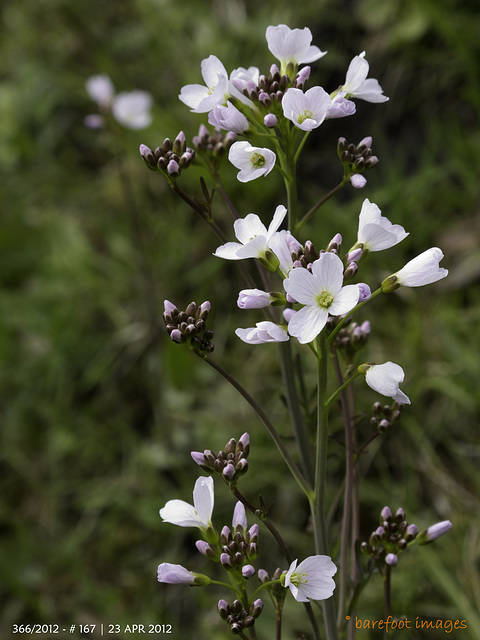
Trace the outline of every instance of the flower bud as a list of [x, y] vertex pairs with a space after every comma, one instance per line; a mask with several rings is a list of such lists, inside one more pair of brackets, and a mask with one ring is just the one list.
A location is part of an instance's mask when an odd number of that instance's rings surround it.
[[255, 568], [251, 565], [244, 565], [242, 568], [242, 573], [243, 577], [248, 579], [254, 575], [255, 575]]
[[222, 619], [226, 619], [230, 611], [230, 607], [228, 604], [225, 600], [221, 599], [218, 603], [217, 606], [219, 614]]
[[261, 599], [256, 599], [251, 606], [250, 610], [251, 614], [254, 618], [256, 618], [262, 613], [264, 605]]
[[[276, 127], [278, 123], [278, 119], [274, 114], [270, 113], [264, 117], [264, 123], [266, 127], [272, 128]], [[270, 100], [269, 96], [267, 100]]]
[[396, 554], [390, 553], [386, 555], [385, 559], [385, 563], [390, 566], [396, 566], [398, 563], [398, 558]]

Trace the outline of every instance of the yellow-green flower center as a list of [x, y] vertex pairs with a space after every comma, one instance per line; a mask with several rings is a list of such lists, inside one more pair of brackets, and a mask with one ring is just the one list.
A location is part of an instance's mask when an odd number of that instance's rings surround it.
[[302, 114], [299, 114], [297, 120], [298, 124], [301, 124], [306, 120], [313, 117], [313, 112], [309, 110], [305, 110]]
[[265, 157], [261, 154], [256, 152], [251, 155], [250, 161], [252, 165], [256, 168], [260, 168], [264, 166], [266, 162]]
[[334, 298], [331, 293], [327, 292], [329, 291], [323, 290], [317, 297], [317, 303], [320, 307], [325, 308], [329, 308], [333, 302]]
[[294, 585], [298, 587], [299, 585], [308, 583], [308, 573], [304, 573], [300, 574], [295, 572], [291, 575], [290, 580]]

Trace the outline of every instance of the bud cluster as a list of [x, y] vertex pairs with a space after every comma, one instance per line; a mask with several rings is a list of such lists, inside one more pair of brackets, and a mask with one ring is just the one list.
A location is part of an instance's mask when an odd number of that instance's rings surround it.
[[177, 178], [183, 169], [187, 168], [191, 164], [195, 157], [195, 151], [186, 146], [185, 134], [181, 131], [172, 143], [171, 138], [165, 138], [161, 145], [153, 150], [143, 144], [140, 145], [140, 154], [148, 168], [152, 170], [159, 170], [170, 178]]
[[317, 251], [313, 243], [308, 239], [303, 246], [292, 237], [287, 240], [293, 262], [293, 269], [298, 267], [311, 269], [312, 263], [316, 261], [322, 253], [329, 252], [333, 253], [338, 256], [341, 248], [342, 238], [341, 234], [336, 234], [328, 245], [326, 250]]
[[252, 627], [255, 623], [255, 619], [259, 617], [263, 610], [263, 602], [259, 599], [255, 600], [249, 608], [249, 611], [246, 611], [241, 601], [237, 599], [230, 605], [223, 599], [219, 601], [217, 606], [220, 617], [225, 620], [230, 626], [232, 632], [236, 635], [240, 634], [244, 628]]
[[257, 546], [259, 531], [259, 524], [255, 524], [246, 532], [242, 526], [237, 525], [232, 533], [229, 527], [224, 526], [221, 532], [220, 539], [221, 549], [220, 562], [225, 569], [229, 570], [240, 569], [243, 577], [247, 579], [251, 577], [255, 574], [255, 568], [250, 564], [257, 556], [258, 551]]
[[196, 351], [210, 353], [214, 350], [214, 345], [210, 342], [215, 334], [211, 331], [206, 329], [206, 321], [210, 312], [211, 308], [210, 302], [205, 301], [198, 307], [194, 301], [188, 305], [185, 311], [179, 311], [177, 307], [167, 300], [165, 300], [164, 305], [165, 310], [163, 315], [167, 331], [172, 341], [178, 343], [187, 343]]
[[334, 343], [336, 348], [342, 350], [348, 355], [352, 355], [359, 349], [367, 343], [369, 338], [371, 329], [369, 320], [367, 320], [360, 324], [353, 322], [350, 318], [346, 320], [345, 324], [335, 337]]
[[378, 162], [378, 158], [374, 156], [371, 148], [372, 142], [372, 137], [368, 136], [363, 139], [356, 145], [349, 143], [345, 138], [341, 137], [338, 140], [337, 149], [337, 153], [344, 168], [345, 178], [355, 174], [360, 174], [374, 167]]
[[230, 485], [235, 486], [238, 478], [246, 473], [248, 469], [248, 463], [247, 458], [250, 451], [250, 438], [248, 433], [244, 433], [237, 442], [233, 437], [229, 440], [224, 449], [215, 454], [211, 450], [207, 449], [202, 452], [192, 452], [191, 454], [194, 461], [206, 471], [213, 474], [221, 475]]
[[362, 542], [361, 547], [362, 551], [377, 560], [381, 560], [391, 566], [395, 566], [398, 562], [398, 554], [405, 550], [410, 542], [416, 538], [418, 531], [417, 525], [413, 524], [409, 525], [406, 520], [404, 510], [400, 507], [394, 516], [389, 507], [387, 506], [382, 509], [379, 520], [379, 526], [371, 534], [368, 542]]
[[303, 90], [305, 84], [309, 77], [311, 70], [309, 66], [303, 67], [296, 75], [292, 81], [287, 74], [281, 75], [277, 65], [272, 63], [268, 76], [261, 74], [258, 79], [258, 83], [251, 81], [246, 81], [236, 78], [232, 80], [233, 84], [237, 90], [254, 102], [268, 108], [275, 102], [281, 103], [286, 90], [290, 88], [297, 88]]
[[203, 124], [201, 124], [199, 130], [198, 135], [194, 136], [193, 141], [193, 145], [196, 151], [201, 152], [206, 152], [216, 157], [222, 157], [236, 140], [237, 138], [237, 134], [231, 131], [224, 133], [218, 128], [214, 129], [213, 133], [210, 133], [207, 127]]
[[379, 402], [375, 402], [372, 406], [372, 416], [370, 420], [371, 426], [378, 430], [379, 433], [383, 433], [389, 429], [393, 423], [398, 423], [401, 417], [401, 413], [402, 405], [397, 402], [394, 402], [390, 405], [383, 405]]

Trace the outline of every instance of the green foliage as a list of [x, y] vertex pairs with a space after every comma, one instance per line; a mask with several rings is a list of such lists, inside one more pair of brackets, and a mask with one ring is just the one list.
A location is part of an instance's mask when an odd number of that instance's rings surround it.
[[[367, 538], [384, 504], [404, 508], [408, 519], [421, 528], [448, 517], [455, 527], [425, 555], [420, 547], [409, 551], [394, 572], [393, 599], [408, 616], [467, 618], [468, 630], [462, 637], [479, 638], [479, 613], [478, 461], [479, 371], [476, 347], [480, 344], [478, 137], [480, 111], [478, 17], [474, 3], [362, 0], [296, 4], [282, 1], [269, 8], [251, 0], [96, 2], [5, 0], [0, 11], [0, 164], [2, 168], [0, 247], [0, 513], [1, 637], [10, 637], [12, 623], [172, 623], [175, 638], [230, 638], [213, 606], [217, 591], [158, 585], [154, 574], [160, 561], [176, 562], [203, 572], [203, 559], [192, 554], [194, 533], [161, 523], [157, 510], [173, 497], [189, 500], [198, 469], [190, 459], [190, 450], [218, 449], [248, 429], [252, 436], [251, 471], [244, 477], [243, 492], [271, 504], [271, 515], [300, 557], [310, 542], [305, 508], [269, 438], [252, 412], [214, 372], [203, 368], [199, 359], [167, 339], [161, 318], [165, 297], [180, 305], [211, 299], [217, 360], [232, 370], [265, 408], [288, 442], [289, 434], [274, 347], [246, 347], [233, 336], [235, 326], [248, 326], [253, 315], [236, 310], [235, 297], [241, 283], [234, 268], [210, 257], [219, 242], [156, 175], [145, 170], [137, 151], [141, 141], [153, 147], [184, 129], [190, 140], [203, 120], [176, 100], [181, 85], [199, 81], [201, 59], [214, 52], [228, 68], [258, 64], [267, 70], [272, 61], [263, 40], [268, 23], [312, 28], [315, 43], [331, 53], [311, 71], [315, 82], [338, 86], [351, 57], [364, 50], [390, 101], [383, 107], [359, 104], [355, 121], [334, 121], [308, 140], [300, 168], [305, 183], [299, 199], [305, 210], [342, 179], [334, 148], [340, 134], [355, 142], [370, 134], [380, 161], [363, 192], [342, 193], [319, 211], [308, 235], [321, 247], [338, 231], [353, 245], [361, 202], [366, 196], [413, 234], [386, 255], [386, 276], [428, 246], [442, 246], [450, 278], [419, 292], [411, 289], [376, 299], [369, 358], [398, 361], [408, 374], [403, 388], [413, 400], [399, 424], [364, 450], [361, 529]], [[146, 131], [87, 130], [82, 119], [95, 110], [84, 89], [85, 78], [96, 73], [109, 73], [117, 90], [146, 89], [154, 95], [154, 123]], [[279, 201], [280, 184], [273, 175], [245, 188], [236, 182], [233, 167], [223, 167], [224, 186], [243, 214], [254, 211], [268, 221]], [[330, 501], [334, 499], [342, 472], [343, 448], [332, 424]], [[234, 502], [218, 486], [215, 515], [221, 526], [230, 520]], [[364, 599], [365, 617], [381, 618], [379, 582]], [[186, 174], [182, 187], [199, 195], [200, 167]], [[214, 208], [221, 227], [229, 234], [231, 221], [217, 194]], [[274, 569], [283, 559], [265, 543], [265, 568]], [[365, 416], [375, 396], [366, 388], [356, 410]], [[366, 440], [371, 432], [364, 420], [358, 430]], [[310, 389], [313, 373], [306, 368], [305, 385]]]

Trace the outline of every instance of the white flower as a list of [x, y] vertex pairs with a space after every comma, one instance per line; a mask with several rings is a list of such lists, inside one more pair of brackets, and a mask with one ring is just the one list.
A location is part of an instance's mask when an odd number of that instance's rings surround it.
[[254, 104], [242, 91], [250, 86], [253, 88], [257, 86], [260, 73], [258, 68], [252, 66], [247, 69], [240, 67], [232, 71], [230, 75], [230, 79], [228, 85], [228, 90], [231, 96], [235, 97], [243, 103], [253, 109], [254, 108]]
[[238, 260], [248, 258], [260, 258], [265, 259], [272, 237], [278, 229], [286, 215], [287, 211], [283, 205], [278, 205], [268, 230], [256, 214], [251, 213], [242, 219], [237, 219], [234, 223], [234, 227], [235, 235], [239, 242], [228, 242], [222, 246], [218, 247], [214, 255], [221, 258], [233, 260]]
[[272, 342], [282, 342], [290, 340], [288, 334], [284, 327], [281, 326], [269, 321], [263, 321], [256, 324], [256, 327], [243, 329], [244, 328], [238, 328], [235, 332], [238, 337], [243, 341], [250, 344], [262, 344]]
[[395, 278], [397, 285], [412, 287], [423, 286], [437, 281], [444, 278], [448, 275], [448, 270], [438, 266], [443, 257], [443, 253], [439, 248], [435, 247], [427, 250], [410, 261], [399, 271], [386, 279]]
[[104, 74], [100, 74], [89, 77], [86, 82], [85, 85], [87, 92], [92, 100], [98, 104], [101, 109], [108, 109], [111, 105], [115, 92], [113, 84], [110, 78]]
[[359, 55], [354, 57], [350, 63], [346, 76], [345, 83], [340, 89], [349, 97], [359, 98], [372, 103], [379, 103], [387, 101], [389, 98], [383, 95], [383, 91], [380, 85], [376, 79], [367, 79], [369, 69], [369, 65], [365, 57], [365, 51]]
[[170, 500], [166, 504], [160, 511], [160, 515], [165, 522], [184, 527], [197, 527], [201, 529], [207, 529], [213, 526], [211, 520], [214, 504], [214, 488], [213, 477], [199, 477], [196, 482], [193, 493], [193, 506], [181, 500]]
[[292, 562], [286, 575], [284, 581], [285, 587], [289, 587], [294, 598], [300, 602], [307, 602], [311, 599], [314, 600], [322, 600], [330, 598], [333, 594], [335, 587], [335, 583], [332, 577], [336, 573], [337, 568], [329, 556], [319, 555], [308, 557], [297, 566], [297, 560]]
[[179, 99], [196, 113], [205, 113], [210, 111], [219, 104], [225, 103], [229, 96], [228, 89], [228, 75], [224, 66], [216, 56], [212, 55], [202, 61], [201, 66], [202, 76], [205, 82], [205, 86], [197, 84], [193, 84], [182, 87]]
[[293, 336], [297, 337], [300, 343], [309, 343], [321, 332], [325, 325], [329, 314], [334, 315], [342, 315], [348, 313], [357, 304], [359, 296], [359, 289], [357, 285], [342, 286], [343, 282], [343, 264], [340, 258], [333, 253], [327, 252], [320, 255], [319, 259], [313, 262], [311, 271], [300, 267], [292, 269], [283, 284], [286, 292], [294, 299], [305, 306], [294, 315], [288, 325], [288, 332]]
[[245, 141], [235, 142], [230, 148], [228, 158], [235, 167], [240, 170], [237, 175], [237, 179], [242, 182], [247, 182], [255, 179], [259, 177], [268, 175], [275, 165], [276, 157], [274, 152], [266, 148], [259, 148], [251, 146], [249, 142]]
[[152, 120], [150, 111], [152, 104], [152, 98], [151, 94], [145, 91], [135, 90], [136, 91], [118, 93], [114, 100], [112, 107], [112, 114], [119, 123], [128, 128], [135, 129], [141, 129], [149, 126]]
[[292, 252], [301, 244], [286, 230], [282, 230], [273, 234], [269, 243], [269, 248], [272, 250], [279, 260], [279, 269], [285, 278], [293, 267]]
[[320, 126], [326, 118], [328, 110], [332, 105], [332, 100], [322, 87], [317, 86], [311, 88], [305, 93], [299, 89], [295, 88], [288, 89], [284, 95], [282, 101], [282, 105], [284, 116], [295, 124], [299, 128], [305, 131], [310, 131]]
[[336, 94], [331, 100], [331, 104], [327, 112], [326, 119], [340, 118], [352, 115], [356, 112], [356, 106], [354, 102], [346, 99], [346, 92], [343, 91]]
[[226, 106], [222, 105], [216, 105], [208, 115], [208, 122], [212, 125], [216, 127], [237, 133], [243, 133], [250, 127], [247, 119], [232, 103], [228, 102]]
[[367, 384], [375, 391], [385, 396], [390, 397], [397, 402], [401, 404], [410, 404], [410, 400], [399, 388], [400, 383], [404, 381], [404, 371], [399, 365], [389, 361], [380, 365], [372, 365], [368, 364], [360, 365], [359, 370], [365, 374]]
[[327, 52], [323, 52], [317, 47], [311, 45], [312, 38], [312, 34], [309, 28], [299, 29], [290, 29], [287, 25], [281, 24], [280, 25], [267, 27], [266, 32], [266, 36], [268, 48], [273, 55], [281, 62], [281, 74], [284, 75], [289, 64], [296, 66], [312, 62], [324, 56]]
[[358, 244], [363, 244], [363, 249], [371, 252], [383, 250], [391, 247], [397, 244], [410, 234], [400, 225], [393, 224], [385, 217], [381, 216], [381, 211], [376, 204], [372, 203], [366, 198], [363, 203], [359, 217], [359, 224], [357, 238]]

